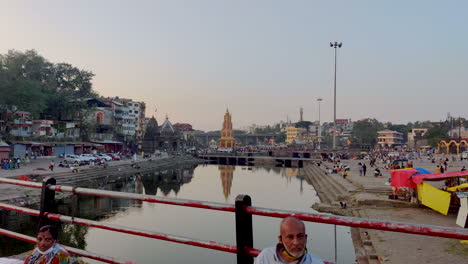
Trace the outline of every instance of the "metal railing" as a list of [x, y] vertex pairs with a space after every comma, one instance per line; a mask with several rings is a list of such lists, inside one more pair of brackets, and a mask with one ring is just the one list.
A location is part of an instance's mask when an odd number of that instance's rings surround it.
[[[14, 184], [19, 186], [42, 189], [40, 210], [36, 210], [0, 203], [0, 209], [10, 210], [35, 216], [39, 216], [40, 225], [46, 221], [50, 220], [86, 226], [161, 240], [205, 248], [237, 254], [237, 264], [252, 264], [255, 257], [259, 254], [260, 250], [253, 248], [253, 238], [252, 215], [282, 218], [289, 216], [294, 216], [304, 221], [380, 230], [415, 234], [468, 240], [468, 229], [427, 225], [423, 225], [389, 221], [340, 216], [325, 214], [300, 212], [257, 207], [252, 206], [251, 199], [248, 195], [238, 195], [234, 205], [230, 204], [163, 197], [131, 193], [127, 193], [57, 185], [54, 178], [47, 178], [41, 183], [29, 182], [4, 178], [0, 178], [0, 183]], [[236, 246], [210, 241], [205, 241], [174, 235], [156, 232], [149, 230], [131, 228], [52, 213], [55, 199], [55, 192], [70, 193], [80, 195], [114, 198], [126, 198], [131, 200], [213, 210], [235, 213], [236, 225]], [[84, 253], [71, 248], [70, 252], [85, 257], [93, 256], [101, 261], [109, 263], [123, 263], [104, 256], [99, 256], [93, 253]], [[0, 229], [0, 234], [10, 236], [33, 243], [35, 238], [25, 238], [21, 235]]]

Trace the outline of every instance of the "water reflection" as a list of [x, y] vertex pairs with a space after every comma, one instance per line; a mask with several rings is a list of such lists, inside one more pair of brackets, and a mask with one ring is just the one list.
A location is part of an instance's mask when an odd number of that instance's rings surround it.
[[[115, 191], [144, 194], [168, 196], [173, 191], [176, 195], [180, 190], [181, 186], [190, 182], [193, 177], [195, 166], [184, 167], [167, 169], [143, 174], [139, 173], [125, 177], [121, 177], [111, 182], [103, 182], [87, 187]], [[57, 209], [60, 214], [98, 221], [102, 221], [106, 219], [111, 218], [118, 213], [130, 208], [142, 206], [142, 202], [129, 199], [116, 199], [88, 196], [73, 196], [63, 201], [59, 202]], [[0, 210], [0, 228], [9, 230], [35, 237], [38, 218], [8, 210]], [[85, 249], [87, 244], [85, 239], [89, 228], [85, 226], [74, 225], [70, 224], [62, 224], [59, 241], [63, 241], [66, 245], [81, 249]], [[20, 254], [29, 250], [33, 249], [34, 245], [12, 238], [4, 236], [0, 236], [0, 257]]]
[[[312, 185], [308, 183], [303, 170], [298, 168], [201, 165], [166, 169], [143, 174], [139, 173], [90, 187], [108, 190], [218, 202], [233, 203], [237, 194], [247, 194], [251, 196], [255, 206], [312, 212], [311, 205], [319, 200]], [[167, 233], [235, 245], [235, 223], [233, 214], [214, 211], [157, 204], [145, 203], [128, 199], [114, 199], [98, 197], [80, 196], [76, 203], [70, 198], [59, 206], [58, 210], [62, 214], [136, 228], [142, 228]], [[189, 259], [195, 263], [216, 263], [220, 262], [235, 263], [235, 255], [160, 241], [92, 228], [72, 225], [63, 225], [61, 239], [64, 244], [110, 256], [139, 263], [154, 263], [154, 254], [157, 254], [158, 263], [185, 263]], [[333, 243], [332, 226], [313, 223], [307, 223], [309, 249], [315, 254], [330, 260]], [[254, 245], [258, 248], [272, 246], [276, 240], [279, 219], [264, 217], [254, 217]], [[10, 215], [8, 229], [33, 235], [33, 226], [36, 220], [25, 215], [18, 217]], [[5, 238], [0, 236], [1, 256], [21, 253], [32, 248], [32, 245]], [[339, 239], [340, 257], [345, 260], [354, 259], [347, 228], [341, 228], [338, 235]], [[4, 245], [11, 245], [19, 250], [5, 250]], [[99, 263], [88, 259], [89, 263]]]
[[231, 190], [235, 166], [227, 165], [220, 165], [219, 168], [220, 176], [222, 184], [222, 188], [225, 199], [227, 201], [229, 197]]

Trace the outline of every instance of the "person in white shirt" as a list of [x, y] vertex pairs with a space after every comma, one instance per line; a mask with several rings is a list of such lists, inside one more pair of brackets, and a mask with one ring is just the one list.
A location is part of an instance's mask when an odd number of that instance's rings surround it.
[[267, 248], [263, 249], [256, 259], [255, 264], [325, 264], [322, 260], [308, 252], [306, 246], [307, 240], [307, 236], [304, 223], [299, 219], [295, 217], [286, 217], [281, 221], [280, 228], [279, 242], [276, 247]]

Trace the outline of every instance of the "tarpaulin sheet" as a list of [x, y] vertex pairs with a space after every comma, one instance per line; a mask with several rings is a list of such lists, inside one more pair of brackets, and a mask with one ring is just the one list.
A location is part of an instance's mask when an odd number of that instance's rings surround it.
[[418, 185], [418, 199], [421, 197], [422, 204], [428, 207], [445, 215], [447, 215], [450, 206], [451, 194], [436, 188], [425, 182], [421, 183], [423, 184]]
[[411, 180], [411, 176], [417, 173], [417, 170], [413, 168], [409, 169], [393, 170], [391, 172], [391, 186], [394, 187], [403, 187], [416, 188], [416, 184]]
[[[423, 180], [434, 181], [457, 177], [468, 176], [468, 171], [459, 171], [455, 172], [440, 173], [432, 174], [419, 174], [413, 177], [412, 179], [414, 183], [419, 184], [423, 182]], [[393, 182], [393, 177], [392, 180]]]
[[418, 174], [430, 174], [432, 173], [423, 168], [416, 168]]

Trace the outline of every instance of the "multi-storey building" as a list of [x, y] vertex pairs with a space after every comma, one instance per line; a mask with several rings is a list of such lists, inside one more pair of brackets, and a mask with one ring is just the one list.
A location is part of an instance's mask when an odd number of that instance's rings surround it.
[[130, 108], [123, 103], [116, 100], [112, 100], [112, 105], [114, 121], [114, 128], [117, 135], [123, 137], [134, 136], [136, 133], [136, 127], [135, 123], [136, 119], [133, 113], [130, 116]]
[[55, 136], [55, 129], [51, 126], [55, 123], [54, 122], [53, 120], [49, 120], [42, 119], [38, 120], [33, 120], [32, 123], [32, 127], [31, 129], [32, 133], [32, 137], [51, 137]]
[[141, 141], [144, 135], [145, 127], [145, 109], [146, 107], [144, 102], [137, 102], [130, 99], [116, 97], [114, 98], [110, 98], [112, 106], [114, 118], [114, 125], [116, 134], [120, 136], [129, 137], [134, 137], [138, 142]]
[[378, 133], [377, 142], [381, 147], [392, 147], [399, 146], [403, 144], [403, 134], [399, 132], [390, 130], [389, 129], [385, 129], [381, 131], [376, 132]]
[[10, 127], [10, 134], [14, 136], [21, 137], [30, 137], [31, 135], [32, 121], [30, 117], [30, 113], [29, 112], [21, 111], [16, 111], [14, 112], [7, 112], [8, 119], [9, 121], [7, 125], [8, 126]]

